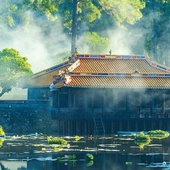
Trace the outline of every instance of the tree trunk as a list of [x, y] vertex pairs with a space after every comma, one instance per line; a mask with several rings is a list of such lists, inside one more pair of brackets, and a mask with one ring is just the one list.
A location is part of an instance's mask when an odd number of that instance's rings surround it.
[[72, 30], [71, 45], [71, 51], [72, 53], [76, 51], [76, 47], [77, 33], [77, 1], [79, 0], [74, 0], [73, 5], [73, 10], [72, 25]]

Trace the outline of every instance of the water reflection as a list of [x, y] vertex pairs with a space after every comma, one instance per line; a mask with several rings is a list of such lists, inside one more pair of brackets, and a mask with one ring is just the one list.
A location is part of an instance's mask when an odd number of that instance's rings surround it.
[[47, 140], [47, 136], [7, 136], [0, 150], [0, 170], [67, 170], [88, 170], [86, 169], [93, 170], [144, 170], [156, 168], [157, 169], [170, 169], [170, 138], [162, 139], [163, 140], [154, 139], [147, 145], [141, 150], [139, 146], [135, 144], [135, 137], [132, 135], [127, 136], [121, 135], [112, 135], [114, 136], [100, 137], [83, 137], [79, 140], [75, 140], [75, 137], [64, 137], [64, 139], [68, 141], [70, 147], [63, 147], [62, 150], [55, 150], [55, 146], [49, 145]]

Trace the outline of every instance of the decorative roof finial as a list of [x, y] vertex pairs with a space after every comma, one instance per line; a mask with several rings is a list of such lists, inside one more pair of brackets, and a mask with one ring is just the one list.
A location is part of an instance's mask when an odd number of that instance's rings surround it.
[[112, 52], [111, 53], [111, 48], [109, 51], [110, 56]]

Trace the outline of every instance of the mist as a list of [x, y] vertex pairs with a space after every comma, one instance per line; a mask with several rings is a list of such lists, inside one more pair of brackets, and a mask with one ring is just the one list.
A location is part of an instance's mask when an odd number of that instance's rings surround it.
[[[1, 45], [0, 50], [1, 50], [5, 48], [13, 48], [20, 52], [21, 56], [24, 56], [28, 58], [28, 62], [30, 63], [32, 67], [32, 71], [35, 73], [41, 71], [54, 65], [58, 62], [56, 57], [58, 53], [59, 54], [66, 51], [70, 51], [70, 41], [67, 36], [63, 33], [61, 25], [59, 20], [53, 21], [55, 22], [50, 22], [43, 24], [43, 18], [38, 20], [36, 22], [32, 22], [25, 26], [24, 25], [20, 25], [18, 26], [14, 29], [6, 31], [5, 29], [0, 31], [4, 32], [2, 33], [4, 34], [0, 36]], [[44, 30], [47, 25], [48, 24], [48, 34], [44, 34]], [[30, 16], [31, 18], [32, 12], [30, 11], [25, 13]]]

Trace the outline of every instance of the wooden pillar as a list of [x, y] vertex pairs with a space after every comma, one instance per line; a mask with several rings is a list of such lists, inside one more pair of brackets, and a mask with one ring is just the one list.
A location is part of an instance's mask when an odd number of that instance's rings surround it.
[[93, 114], [94, 112], [94, 102], [95, 98], [94, 93], [94, 89], [93, 89], [91, 94], [92, 96], [91, 95], [91, 100], [92, 104], [91, 102], [92, 109]]
[[71, 94], [72, 96], [71, 91], [69, 88], [68, 93], [68, 106], [69, 114], [71, 114], [72, 110], [72, 98]]
[[130, 120], [127, 120], [127, 130], [130, 131]]
[[88, 94], [86, 90], [85, 90], [83, 94], [83, 100], [84, 104], [83, 102], [84, 112], [87, 113], [88, 105], [87, 107], [88, 99], [87, 94], [88, 96]]
[[78, 135], [79, 135], [79, 131], [80, 129], [79, 124], [77, 119], [75, 122], [75, 134]]
[[129, 93], [127, 93], [126, 96], [126, 109], [127, 117], [130, 117], [130, 104], [129, 97]]
[[60, 92], [59, 89], [57, 95], [58, 95], [57, 99], [58, 98], [57, 102], [58, 112], [60, 111]]
[[150, 116], [152, 116], [153, 118], [154, 110], [154, 95], [153, 91], [151, 91], [151, 95], [150, 108]]
[[72, 112], [75, 113], [75, 105], [76, 107], [75, 102], [75, 93], [73, 91], [72, 97], [73, 103], [72, 108]]
[[146, 123], [147, 122], [143, 121], [143, 130], [146, 131]]
[[119, 120], [119, 129], [122, 130], [122, 122], [123, 121]]
[[107, 108], [106, 101], [106, 91], [104, 90], [102, 90], [103, 102], [102, 108], [102, 112], [105, 113], [106, 111], [106, 106]]
[[138, 131], [138, 122], [137, 121], [139, 120], [135, 120], [135, 131]]
[[165, 114], [165, 92], [163, 92], [162, 95], [162, 113]]
[[68, 135], [71, 135], [71, 130], [72, 132], [71, 125], [71, 121], [67, 120], [67, 128], [66, 126]]
[[83, 135], [86, 136], [87, 136], [87, 120], [84, 120], [83, 123], [84, 123], [83, 128]]

